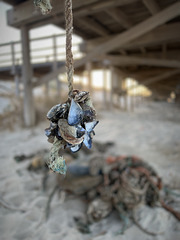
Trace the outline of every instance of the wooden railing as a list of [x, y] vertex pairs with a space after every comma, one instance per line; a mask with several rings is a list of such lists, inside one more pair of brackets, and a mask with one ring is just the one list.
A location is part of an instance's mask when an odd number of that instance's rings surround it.
[[[64, 61], [65, 59], [65, 34], [57, 34], [59, 35], [54, 35], [36, 38], [30, 40], [30, 49], [31, 63], [38, 63], [53, 62], [55, 66], [57, 61]], [[3, 67], [11, 67], [11, 71], [13, 74], [15, 67], [15, 66], [23, 64], [22, 63], [22, 56], [21, 41], [14, 41], [12, 42], [0, 44], [0, 68]], [[73, 43], [72, 47], [74, 58], [75, 59], [80, 58], [83, 54], [79, 51], [79, 47], [80, 41], [76, 43]]]

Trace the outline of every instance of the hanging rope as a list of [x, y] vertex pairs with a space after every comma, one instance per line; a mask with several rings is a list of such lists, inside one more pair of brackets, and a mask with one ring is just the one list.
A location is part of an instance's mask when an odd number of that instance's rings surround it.
[[72, 41], [73, 23], [72, 6], [72, 0], [65, 0], [65, 13], [66, 31], [66, 66], [67, 72], [68, 84], [69, 92], [68, 94], [70, 98], [71, 96], [71, 94], [73, 90], [73, 77], [74, 71], [73, 62], [72, 45]]

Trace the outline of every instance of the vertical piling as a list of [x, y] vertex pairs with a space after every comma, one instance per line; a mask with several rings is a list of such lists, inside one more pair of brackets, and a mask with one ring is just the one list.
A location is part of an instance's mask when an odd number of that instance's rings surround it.
[[22, 56], [23, 60], [22, 65], [22, 76], [24, 88], [24, 109], [23, 113], [24, 117], [24, 123], [26, 127], [29, 127], [34, 125], [35, 123], [35, 111], [33, 99], [33, 95], [32, 80], [33, 74], [30, 59], [30, 50], [29, 31], [27, 27], [28, 26], [22, 26], [21, 29], [22, 49]]

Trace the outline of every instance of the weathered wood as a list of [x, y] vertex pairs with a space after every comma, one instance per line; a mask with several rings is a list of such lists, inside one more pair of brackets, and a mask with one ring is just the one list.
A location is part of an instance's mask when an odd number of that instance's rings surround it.
[[20, 95], [20, 87], [19, 86], [20, 82], [20, 78], [19, 74], [15, 74], [14, 78], [15, 84], [15, 94], [18, 98]]
[[114, 92], [114, 82], [115, 78], [114, 80], [115, 76], [115, 70], [113, 66], [111, 66], [110, 69], [111, 76], [110, 83], [111, 81], [110, 92], [110, 108], [112, 108], [114, 104], [113, 98]]
[[[100, 55], [102, 55], [117, 48], [122, 46], [126, 43], [129, 42], [146, 33], [166, 22], [174, 18], [180, 14], [179, 12], [180, 6], [180, 2], [178, 2], [163, 10], [157, 14], [142, 22], [134, 26], [130, 29], [116, 36], [104, 43], [99, 46], [95, 47], [91, 52], [81, 59], [76, 61], [74, 65], [76, 67], [82, 66], [83, 65], [87, 62], [97, 58]], [[41, 78], [39, 83], [35, 83], [38, 85], [39, 84], [50, 80], [55, 76], [61, 72], [65, 72], [65, 67], [61, 67], [56, 71], [46, 75], [42, 78]]]
[[92, 69], [92, 64], [93, 63], [89, 62], [87, 64], [86, 62], [86, 67], [85, 67], [87, 72], [88, 84], [88, 89], [91, 95], [93, 94], [92, 81], [92, 71], [91, 73]]
[[166, 52], [166, 44], [163, 44], [162, 49], [161, 51], [161, 49], [158, 51], [150, 52], [146, 51], [145, 53], [141, 53], [130, 55], [129, 56], [138, 57], [142, 57], [146, 56], [144, 57], [148, 58], [165, 59], [172, 60], [176, 60], [180, 61], [180, 50], [178, 49], [169, 50], [168, 48]]
[[[57, 38], [55, 34], [53, 37], [53, 71], [57, 71], [57, 67], [58, 69], [57, 64], [58, 59], [57, 56]], [[58, 78], [58, 74], [55, 78], [56, 79], [56, 83], [57, 89], [56, 87], [57, 92], [56, 93], [58, 98], [60, 95], [60, 83]]]
[[104, 67], [103, 72], [103, 103], [104, 101], [106, 108], [107, 106], [106, 107], [107, 103], [107, 67]]
[[89, 29], [101, 36], [107, 36], [109, 33], [109, 31], [104, 27], [98, 23], [92, 18], [88, 17], [84, 17], [82, 18], [76, 19], [77, 24], [83, 25], [84, 26], [88, 28], [86, 29]]
[[126, 56], [119, 56], [107, 55], [104, 57], [101, 58], [103, 59], [105, 58], [109, 60], [112, 65], [119, 66], [124, 66], [139, 65], [152, 66], [169, 67], [176, 68], [180, 68], [180, 61], [174, 60], [157, 59], [147, 58], [140, 57]]
[[159, 82], [159, 81], [167, 79], [176, 75], [180, 73], [180, 69], [175, 69], [177, 70], [173, 70], [159, 75], [145, 80], [146, 81], [141, 81], [141, 85], [142, 84], [146, 86], [148, 86], [152, 84], [152, 83]]
[[11, 44], [11, 51], [12, 65], [11, 74], [15, 75], [14, 74], [16, 73], [15, 64], [15, 48], [14, 50], [15, 45], [13, 41]]
[[126, 29], [130, 29], [128, 28], [132, 27], [133, 24], [132, 23], [124, 13], [124, 12], [119, 9], [115, 8], [110, 8], [112, 9], [107, 9], [105, 12], [112, 18], [117, 22], [123, 27]]
[[160, 10], [160, 8], [157, 2], [158, 1], [152, 0], [142, 0], [142, 1], [147, 8], [150, 12], [152, 15], [153, 15], [159, 12]]
[[[36, 23], [39, 21], [43, 21], [51, 18], [52, 20], [52, 15], [42, 15], [39, 10], [36, 10], [32, 0], [29, 0], [17, 5], [14, 8], [7, 11], [8, 20], [8, 24], [15, 27], [19, 27], [23, 24], [29, 24]], [[64, 1], [54, 0], [53, 1], [53, 6], [52, 13], [54, 16], [58, 14], [60, 14], [63, 16], [60, 18], [64, 20], [64, 15], [62, 15], [64, 12]], [[74, 0], [73, 3], [73, 9], [86, 6], [86, 5], [91, 4], [97, 1], [98, 0], [87, 0], [83, 2], [80, 0]]]
[[28, 29], [24, 26], [21, 28], [22, 48], [23, 63], [22, 68], [22, 76], [24, 88], [24, 101], [23, 99], [24, 105], [24, 109], [23, 113], [24, 117], [24, 123], [26, 127], [29, 127], [34, 125], [35, 123], [35, 112], [33, 100], [32, 85], [32, 78], [33, 76], [32, 69], [30, 61], [30, 47], [29, 42], [30, 44], [29, 37], [29, 33]]
[[[41, 27], [44, 23], [42, 22], [53, 17], [51, 16], [55, 16], [59, 15], [59, 22], [65, 21], [64, 20], [64, 15], [61, 13], [64, 13], [64, 1], [54, 0], [52, 5], [55, 6], [52, 10], [52, 15], [47, 15], [43, 15], [38, 11], [36, 11], [32, 1], [30, 0], [17, 5], [12, 9], [8, 10], [8, 24], [15, 27], [19, 27], [23, 24], [31, 24], [31, 27], [33, 27], [33, 22], [34, 24], [41, 20]], [[91, 15], [94, 13], [99, 12], [107, 8], [111, 7], [122, 6], [130, 3], [138, 1], [136, 0], [116, 0], [97, 2], [97, 0], [88, 0], [84, 1], [80, 0], [73, 0], [73, 11], [74, 17], [78, 17], [82, 16]]]
[[[152, 46], [165, 43], [168, 42], [179, 42], [180, 40], [180, 31], [177, 31], [177, 29], [180, 29], [180, 23], [176, 22], [178, 23], [173, 23], [164, 25], [156, 28], [149, 32], [143, 35], [128, 43], [128, 42], [121, 46], [120, 50], [128, 49], [126, 50], [133, 49], [137, 49], [141, 47], [145, 47]], [[108, 37], [93, 39], [95, 40], [90, 40], [85, 42], [86, 46], [82, 46], [84, 45], [82, 44], [81, 50], [86, 52], [90, 51], [96, 46], [110, 40], [113, 37], [111, 36], [106, 36]], [[116, 34], [114, 37], [117, 36]]]

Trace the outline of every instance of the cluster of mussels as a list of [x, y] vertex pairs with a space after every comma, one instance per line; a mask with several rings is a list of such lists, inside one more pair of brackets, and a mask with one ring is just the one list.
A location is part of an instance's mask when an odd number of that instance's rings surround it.
[[68, 148], [74, 153], [80, 150], [83, 144], [89, 149], [92, 147], [92, 138], [95, 134], [94, 129], [98, 122], [96, 119], [96, 112], [93, 106], [89, 93], [85, 91], [73, 90], [71, 99], [69, 99], [64, 103], [55, 105], [51, 108], [47, 114], [47, 117], [50, 122], [50, 127], [45, 129], [45, 133], [48, 138], [48, 142], [53, 143], [53, 146], [51, 150], [50, 157], [48, 164], [49, 168], [58, 173], [65, 174], [66, 170], [65, 160], [61, 157], [60, 157], [58, 153], [59, 149], [63, 149]]

